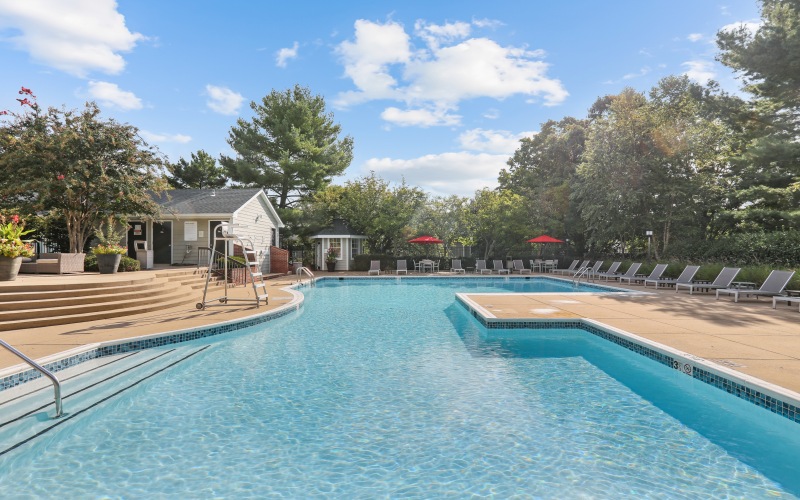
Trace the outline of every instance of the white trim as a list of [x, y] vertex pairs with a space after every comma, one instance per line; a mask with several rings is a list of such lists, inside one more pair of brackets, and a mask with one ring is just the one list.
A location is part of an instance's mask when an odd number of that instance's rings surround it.
[[252, 197], [245, 202], [239, 208], [233, 212], [232, 217], [236, 217], [239, 211], [243, 208], [249, 203], [256, 198], [260, 196], [264, 198], [265, 203], [268, 208], [270, 216], [272, 217], [276, 227], [279, 228], [284, 228], [285, 226], [283, 223], [263, 189], [261, 189]]

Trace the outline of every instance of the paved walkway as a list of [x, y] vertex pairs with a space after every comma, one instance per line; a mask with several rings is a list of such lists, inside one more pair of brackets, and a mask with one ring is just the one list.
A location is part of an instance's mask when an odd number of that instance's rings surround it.
[[[791, 390], [800, 393], [800, 314], [796, 306], [779, 305], [777, 310], [773, 310], [769, 299], [758, 300], [743, 298], [736, 304], [728, 297], [716, 301], [713, 294], [689, 294], [668, 289], [647, 295], [585, 294], [469, 294], [470, 298], [492, 315], [499, 318], [589, 318], [709, 360]], [[249, 305], [214, 307], [198, 312], [193, 304], [156, 313], [54, 327], [0, 332], [0, 337], [35, 359], [65, 351], [87, 344], [196, 327], [248, 316], [276, 308], [292, 300], [292, 294], [284, 288], [297, 280], [294, 276], [268, 281], [269, 305], [259, 308]], [[0, 369], [18, 364], [16, 358], [0, 349]], [[76, 279], [76, 277], [43, 277], [34, 279]], [[247, 293], [247, 288], [237, 287], [231, 293]], [[628, 287], [642, 292], [643, 287]], [[116, 275], [120, 279], [129, 273]], [[198, 302], [203, 294], [198, 290]], [[319, 272], [318, 277], [329, 273]]]

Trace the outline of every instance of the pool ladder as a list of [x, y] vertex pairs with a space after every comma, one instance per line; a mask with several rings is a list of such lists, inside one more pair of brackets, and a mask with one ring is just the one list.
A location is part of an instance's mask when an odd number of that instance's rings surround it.
[[307, 267], [303, 266], [304, 267], [300, 267], [296, 270], [297, 280], [299, 284], [302, 280], [302, 275], [305, 274], [310, 277], [310, 284], [312, 287], [315, 286], [316, 281], [315, 276], [311, 270]]
[[587, 266], [578, 270], [573, 276], [573, 285], [580, 284], [581, 278], [585, 278], [587, 284], [592, 274], [592, 268]]
[[57, 377], [51, 372], [18, 350], [1, 339], [0, 340], [0, 344], [43, 375], [47, 377], [52, 381], [54, 389], [55, 408], [56, 412], [55, 418], [58, 418], [62, 416], [61, 384]]

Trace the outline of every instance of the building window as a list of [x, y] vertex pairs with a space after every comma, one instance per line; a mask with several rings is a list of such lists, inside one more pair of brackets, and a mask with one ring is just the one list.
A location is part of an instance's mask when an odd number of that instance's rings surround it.
[[351, 239], [351, 256], [361, 255], [361, 240], [357, 239]]
[[329, 248], [331, 248], [335, 250], [337, 256], [337, 260], [341, 260], [342, 256], [341, 247], [341, 239], [330, 239], [329, 242]]
[[271, 228], [271, 246], [277, 246], [277, 233], [276, 228]]

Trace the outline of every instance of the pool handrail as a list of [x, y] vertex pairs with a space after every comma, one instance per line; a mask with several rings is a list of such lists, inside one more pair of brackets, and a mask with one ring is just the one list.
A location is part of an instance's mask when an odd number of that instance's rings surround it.
[[52, 381], [54, 388], [55, 409], [56, 411], [55, 418], [58, 418], [62, 416], [61, 384], [57, 377], [51, 372], [9, 344], [1, 339], [0, 340], [0, 344], [43, 375], [47, 377]]
[[303, 274], [309, 275], [310, 279], [311, 285], [314, 286], [316, 281], [315, 276], [311, 270], [308, 267], [302, 266], [296, 269], [296, 274], [298, 279], [298, 283], [302, 281], [301, 276]]

